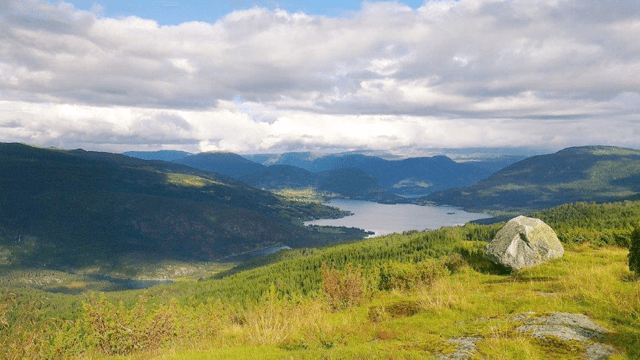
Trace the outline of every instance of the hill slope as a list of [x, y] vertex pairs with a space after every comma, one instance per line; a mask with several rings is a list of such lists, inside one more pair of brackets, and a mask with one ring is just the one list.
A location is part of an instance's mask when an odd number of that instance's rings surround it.
[[[563, 258], [508, 274], [489, 264], [482, 255], [485, 246], [502, 225], [480, 226], [471, 224], [425, 232], [407, 232], [317, 249], [300, 249], [277, 253], [202, 281], [181, 281], [144, 290], [73, 296], [15, 288], [0, 292], [2, 323], [0, 327], [0, 357], [8, 359], [77, 358], [166, 359], [508, 359], [606, 359], [640, 359], [640, 289], [637, 276], [629, 271], [626, 248], [597, 246], [603, 226], [627, 239], [633, 235], [628, 223], [640, 215], [640, 202], [626, 202], [602, 205], [584, 204], [565, 205], [537, 215], [556, 229], [566, 251]], [[589, 238], [575, 239], [571, 234], [589, 234]]]
[[64, 265], [85, 265], [96, 260], [113, 260], [124, 254], [170, 258], [211, 259], [281, 243], [294, 247], [330, 241], [299, 225], [299, 219], [316, 218], [322, 213], [326, 216], [336, 216], [336, 211], [318, 205], [287, 202], [227, 177], [167, 162], [145, 161], [115, 154], [41, 149], [18, 144], [0, 144], [0, 245], [13, 246], [12, 262], [23, 266]]
[[339, 195], [352, 199], [362, 199], [381, 202], [403, 202], [404, 199], [379, 186], [377, 179], [368, 174], [362, 170], [350, 168], [333, 169], [317, 173], [311, 172], [294, 166], [284, 165], [272, 165], [263, 170], [242, 176], [238, 179], [254, 187], [268, 189], [296, 189], [313, 188], [318, 191]]
[[275, 164], [296, 166], [312, 172], [320, 172], [344, 168], [358, 169], [363, 171], [377, 179], [379, 186], [401, 196], [413, 196], [424, 195], [449, 188], [469, 185], [487, 177], [495, 171], [495, 163], [458, 163], [445, 156], [423, 157], [390, 160], [379, 157], [355, 153], [345, 153], [324, 155], [313, 153], [288, 153], [269, 158], [259, 157], [253, 157], [253, 159]]
[[202, 170], [212, 172], [229, 176], [236, 179], [242, 176], [254, 173], [265, 169], [265, 166], [246, 159], [239, 155], [233, 153], [217, 152], [210, 152], [208, 153], [202, 153], [194, 155], [174, 161], [174, 162]]
[[640, 150], [603, 146], [571, 147], [549, 155], [534, 156], [516, 163], [469, 187], [447, 190], [429, 195], [425, 199], [440, 204], [446, 204], [476, 210], [537, 209], [549, 207], [568, 202], [583, 201], [603, 202], [634, 198], [640, 193]]

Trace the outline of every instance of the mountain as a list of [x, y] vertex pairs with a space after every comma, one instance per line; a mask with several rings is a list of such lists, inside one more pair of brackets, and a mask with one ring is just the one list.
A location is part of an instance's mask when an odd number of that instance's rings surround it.
[[360, 155], [364, 156], [375, 157], [386, 160], [401, 160], [405, 157], [384, 151], [368, 150], [359, 150], [333, 154], [329, 154], [321, 152], [291, 152], [279, 154], [246, 154], [242, 156], [250, 160], [267, 166], [274, 165], [291, 165], [311, 171], [315, 171], [311, 163], [320, 158], [327, 157], [340, 157], [348, 155]]
[[336, 169], [315, 173], [294, 166], [284, 165], [272, 165], [260, 171], [237, 178], [253, 187], [268, 189], [298, 189], [313, 188], [318, 191], [335, 194], [349, 198], [391, 203], [403, 202], [404, 199], [379, 186], [376, 179], [362, 170], [349, 168]]
[[255, 162], [260, 163], [266, 166], [275, 165], [286, 165], [298, 167], [310, 171], [314, 171], [308, 166], [316, 159], [324, 156], [327, 154], [316, 152], [288, 152], [290, 153], [276, 154], [260, 154], [242, 155], [246, 158]]
[[170, 150], [162, 150], [160, 151], [131, 151], [123, 153], [124, 155], [145, 160], [152, 160], [173, 161], [185, 158], [193, 154], [186, 152], [182, 151]]
[[394, 194], [407, 197], [423, 196], [435, 192], [455, 187], [467, 186], [486, 178], [493, 173], [523, 158], [515, 156], [493, 158], [483, 158], [474, 161], [456, 162], [445, 156], [417, 157], [402, 159], [391, 154], [372, 152], [361, 153], [357, 152], [352, 152], [333, 154], [326, 154], [307, 152], [295, 152], [276, 155], [244, 155], [248, 158], [266, 165], [286, 165], [295, 166], [313, 172], [320, 172], [344, 168], [352, 168], [364, 171], [378, 180], [378, 185]]
[[274, 189], [285, 189], [290, 188], [295, 189], [313, 187], [317, 187], [319, 182], [319, 178], [317, 174], [311, 172], [294, 166], [284, 165], [272, 165], [255, 172], [239, 177], [239, 180], [257, 188]]
[[202, 170], [212, 172], [229, 176], [236, 179], [249, 174], [264, 170], [265, 166], [254, 162], [234, 153], [218, 152], [208, 152], [194, 155], [175, 161], [174, 162]]
[[306, 166], [309, 170], [318, 172], [342, 168], [352, 168], [359, 169], [378, 179], [380, 186], [387, 189], [396, 194], [404, 196], [412, 196], [423, 195], [449, 188], [469, 185], [490, 175], [492, 171], [467, 163], [457, 163], [447, 157], [443, 156], [410, 158], [402, 160], [387, 160], [377, 157], [358, 154], [346, 154], [344, 155], [330, 155], [316, 159]]
[[[79, 266], [101, 261], [111, 261], [125, 254], [147, 257], [196, 259], [207, 260], [283, 243], [292, 247], [326, 243], [335, 239], [334, 235], [323, 237], [317, 230], [300, 226], [301, 219], [339, 216], [339, 211], [318, 205], [288, 202], [228, 177], [162, 161], [146, 161], [122, 155], [75, 150], [71, 151], [43, 149], [19, 144], [0, 144], [0, 246], [2, 251], [9, 251], [13, 262], [26, 266], [60, 265]], [[357, 237], [365, 234], [349, 234]]]
[[473, 210], [536, 209], [545, 208], [569, 202], [584, 201], [601, 202], [637, 198], [640, 191], [640, 150], [605, 146], [570, 147], [553, 154], [530, 157], [510, 166], [473, 185], [467, 187], [447, 190], [429, 195], [424, 199], [440, 204], [447, 204]]
[[329, 170], [318, 173], [320, 177], [319, 188], [322, 190], [342, 194], [352, 199], [360, 199], [383, 202], [395, 202], [403, 200], [401, 197], [395, 196], [385, 189], [381, 188], [378, 184], [378, 180], [364, 171], [359, 169], [351, 168], [339, 168], [337, 169]]

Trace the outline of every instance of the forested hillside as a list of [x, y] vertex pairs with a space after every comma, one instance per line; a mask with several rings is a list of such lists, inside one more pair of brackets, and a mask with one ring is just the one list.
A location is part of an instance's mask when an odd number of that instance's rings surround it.
[[637, 199], [640, 192], [640, 150], [601, 146], [589, 146], [564, 149], [554, 154], [535, 156], [521, 161], [508, 167], [473, 185], [467, 187], [447, 190], [429, 195], [424, 199], [440, 204], [445, 204], [462, 207], [471, 210], [492, 210], [501, 211], [531, 209], [540, 209], [577, 201], [591, 201], [602, 202], [629, 199]]
[[261, 171], [239, 177], [240, 180], [254, 187], [273, 190], [286, 189], [299, 189], [312, 188], [327, 195], [328, 197], [335, 196], [373, 201], [383, 203], [393, 203], [406, 202], [405, 199], [380, 186], [377, 179], [362, 170], [351, 168], [340, 168], [316, 173], [292, 166], [284, 165], [272, 165]]
[[6, 257], [12, 265], [51, 267], [87, 265], [99, 260], [112, 261], [124, 254], [146, 257], [174, 258], [207, 260], [278, 244], [285, 244], [293, 247], [314, 244], [324, 244], [341, 238], [339, 229], [333, 234], [324, 234], [302, 226], [300, 220], [345, 215], [340, 211], [312, 203], [290, 202], [227, 177], [172, 163], [145, 161], [119, 155], [78, 150], [68, 151], [36, 148], [18, 144], [0, 144], [0, 245], [12, 254]]

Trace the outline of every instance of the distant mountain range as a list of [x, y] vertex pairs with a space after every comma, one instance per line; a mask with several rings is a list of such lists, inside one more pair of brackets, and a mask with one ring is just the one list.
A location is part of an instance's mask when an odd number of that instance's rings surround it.
[[445, 156], [421, 157], [401, 159], [389, 154], [380, 154], [386, 158], [357, 153], [324, 154], [308, 152], [243, 156], [225, 153], [205, 153], [191, 156], [176, 161], [200, 169], [228, 175], [257, 188], [272, 189], [312, 187], [321, 191], [335, 193], [349, 198], [391, 203], [411, 202], [420, 204], [429, 203], [452, 205], [475, 211], [538, 209], [576, 201], [612, 201], [637, 198], [640, 191], [640, 151], [606, 146], [589, 146], [565, 149], [553, 154], [531, 156], [523, 159], [518, 155], [506, 154], [496, 157], [474, 159], [465, 154], [472, 161], [456, 162]]
[[177, 163], [186, 165], [197, 169], [226, 175], [257, 188], [274, 190], [287, 188], [298, 189], [311, 187], [322, 192], [331, 193], [354, 199], [363, 199], [382, 202], [394, 202], [403, 201], [403, 198], [398, 196], [379, 186], [376, 178], [361, 170], [353, 168], [338, 168], [316, 173], [297, 167], [286, 165], [277, 165], [267, 166], [253, 162], [237, 154], [220, 152], [213, 153], [202, 153], [174, 161]]
[[225, 176], [163, 161], [147, 161], [121, 155], [78, 150], [68, 151], [37, 148], [19, 144], [0, 144], [0, 251], [12, 262], [27, 266], [41, 266], [52, 263], [78, 266], [92, 264], [96, 261], [115, 261], [120, 255], [149, 256], [162, 258], [213, 259], [279, 244], [293, 247], [323, 244], [343, 238], [363, 237], [365, 233], [334, 231], [326, 234], [302, 225], [300, 220], [343, 215], [339, 211], [319, 205], [289, 202]]
[[424, 200], [442, 204], [457, 206], [470, 210], [500, 210], [537, 209], [546, 208], [565, 203], [580, 201], [604, 202], [631, 199], [638, 200], [640, 191], [640, 150], [603, 146], [570, 147], [550, 155], [533, 156], [510, 166], [471, 186], [447, 190], [428, 195]]
[[[481, 161], [458, 163], [444, 156], [424, 157], [403, 159], [387, 154], [386, 158], [354, 153], [333, 154], [305, 153], [288, 153], [277, 155], [248, 155], [242, 156], [231, 153], [214, 152], [193, 155], [172, 161], [199, 169], [227, 175], [255, 187], [267, 189], [298, 188], [313, 187], [320, 191], [334, 193], [353, 199], [364, 199], [381, 202], [406, 202], [403, 197], [418, 197], [449, 188], [469, 185], [487, 177], [497, 170], [518, 160], [518, 157], [503, 157], [499, 159], [485, 159]], [[127, 153], [131, 156], [138, 156], [134, 153]]]

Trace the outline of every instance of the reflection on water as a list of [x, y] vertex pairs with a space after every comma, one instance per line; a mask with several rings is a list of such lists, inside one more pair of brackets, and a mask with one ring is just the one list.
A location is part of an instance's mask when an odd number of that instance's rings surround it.
[[421, 206], [409, 204], [380, 204], [372, 202], [356, 200], [335, 199], [330, 201], [328, 205], [353, 212], [354, 215], [339, 219], [324, 219], [305, 222], [305, 225], [339, 226], [354, 227], [375, 232], [374, 236], [378, 236], [396, 232], [398, 233], [410, 230], [416, 230], [437, 229], [443, 226], [451, 226], [460, 225], [473, 220], [488, 218], [492, 216], [481, 213], [469, 213], [459, 209], [445, 206]]

